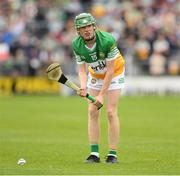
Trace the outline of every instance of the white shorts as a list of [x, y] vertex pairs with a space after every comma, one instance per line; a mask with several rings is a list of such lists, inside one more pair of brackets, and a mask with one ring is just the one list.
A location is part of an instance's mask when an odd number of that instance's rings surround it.
[[[125, 80], [124, 71], [123, 73], [113, 78], [110, 85], [108, 89], [109, 90], [121, 89], [124, 88], [125, 84]], [[103, 79], [99, 79], [92, 77], [89, 73], [88, 75], [87, 88], [98, 90], [100, 90], [103, 84]]]

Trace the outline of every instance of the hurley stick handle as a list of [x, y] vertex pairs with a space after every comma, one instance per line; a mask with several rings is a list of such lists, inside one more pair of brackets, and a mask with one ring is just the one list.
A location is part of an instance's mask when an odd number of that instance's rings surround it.
[[86, 95], [86, 99], [87, 98], [93, 102], [94, 104], [96, 101], [95, 97], [92, 96], [87, 93]]
[[103, 106], [103, 104], [96, 100], [95, 97], [92, 96], [87, 93], [86, 95], [86, 99], [87, 98], [90, 100], [97, 106], [98, 110]]

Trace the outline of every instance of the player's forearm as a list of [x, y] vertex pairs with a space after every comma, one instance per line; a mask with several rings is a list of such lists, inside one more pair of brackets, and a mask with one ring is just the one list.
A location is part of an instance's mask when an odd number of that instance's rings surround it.
[[78, 66], [78, 73], [80, 84], [81, 89], [86, 89], [87, 80], [86, 65], [85, 64], [81, 64], [79, 65]]
[[83, 72], [79, 72], [79, 75], [80, 85], [82, 89], [85, 89], [87, 84], [87, 74]]

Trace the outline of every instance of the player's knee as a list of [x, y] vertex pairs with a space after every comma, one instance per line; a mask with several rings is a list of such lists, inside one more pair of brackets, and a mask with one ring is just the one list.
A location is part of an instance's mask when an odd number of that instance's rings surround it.
[[97, 107], [95, 105], [91, 105], [90, 107], [89, 105], [89, 111], [90, 115], [93, 115], [98, 113]]
[[115, 111], [112, 109], [108, 109], [107, 112], [108, 120], [111, 121], [114, 117], [115, 119]]

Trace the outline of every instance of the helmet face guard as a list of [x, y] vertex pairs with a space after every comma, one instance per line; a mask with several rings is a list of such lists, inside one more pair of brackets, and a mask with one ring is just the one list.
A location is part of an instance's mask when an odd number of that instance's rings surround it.
[[78, 29], [82, 27], [86, 27], [85, 26], [93, 24], [94, 26], [96, 23], [96, 21], [93, 16], [89, 13], [83, 13], [79, 14], [79, 15], [75, 17], [75, 23], [74, 21], [76, 29]]

